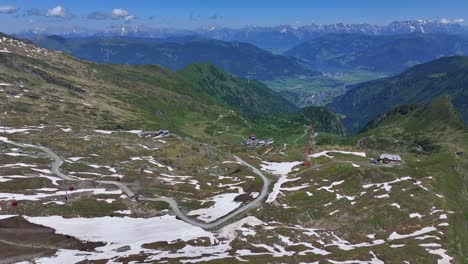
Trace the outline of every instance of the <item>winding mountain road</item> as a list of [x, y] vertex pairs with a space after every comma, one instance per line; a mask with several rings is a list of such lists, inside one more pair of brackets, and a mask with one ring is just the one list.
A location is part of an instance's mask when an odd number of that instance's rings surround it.
[[[262, 205], [263, 200], [268, 196], [270, 181], [262, 172], [250, 164], [238, 157], [234, 156], [235, 159], [241, 164], [249, 168], [254, 173], [262, 178], [263, 182], [262, 190], [257, 198], [250, 202], [241, 206], [222, 217], [207, 223], [188, 217], [179, 209], [177, 201], [169, 197], [160, 197], [154, 198], [138, 196], [137, 201], [159, 202], [160, 201], [168, 203], [174, 214], [180, 219], [190, 224], [206, 229], [214, 229], [221, 226], [237, 216], [251, 209], [257, 208]], [[63, 159], [51, 150], [45, 147], [29, 144], [14, 142], [4, 137], [0, 137], [0, 141], [19, 147], [28, 148], [32, 148], [40, 150], [44, 152], [53, 159], [51, 166], [51, 172], [61, 178], [65, 180], [78, 182], [79, 181], [89, 181], [104, 184], [114, 185], [119, 188], [129, 197], [135, 197], [135, 194], [124, 183], [113, 181], [102, 181], [83, 179], [66, 175], [60, 171], [60, 168], [63, 163]]]

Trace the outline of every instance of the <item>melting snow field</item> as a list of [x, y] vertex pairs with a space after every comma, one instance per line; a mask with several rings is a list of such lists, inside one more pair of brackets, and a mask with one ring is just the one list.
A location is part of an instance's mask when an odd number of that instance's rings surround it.
[[[203, 237], [208, 238], [214, 243], [216, 239], [213, 234], [202, 229], [191, 225], [177, 219], [173, 216], [165, 215], [166, 216], [151, 218], [131, 218], [127, 217], [75, 218], [67, 219], [60, 216], [38, 217], [25, 217], [28, 221], [53, 228], [59, 233], [76, 237], [82, 240], [93, 241], [97, 242], [102, 241], [107, 242], [107, 245], [97, 248], [98, 253], [90, 253], [68, 250], [59, 250], [56, 257], [39, 259], [38, 263], [74, 263], [86, 259], [112, 258], [118, 256], [126, 256], [130, 254], [137, 254], [142, 250], [141, 246], [146, 243], [162, 241], [170, 242], [178, 240], [186, 241]], [[127, 245], [131, 247], [130, 251], [119, 253], [114, 250]]]
[[332, 156], [327, 154], [330, 153], [337, 153], [350, 155], [354, 155], [362, 157], [366, 157], [366, 153], [364, 152], [353, 152], [347, 151], [331, 150], [327, 150], [329, 151], [324, 151], [310, 155], [310, 157], [314, 158], [318, 158], [319, 157], [324, 156], [328, 158], [335, 158]]
[[204, 202], [214, 202], [214, 204], [208, 208], [203, 208], [191, 211], [187, 214], [191, 216], [197, 215], [197, 218], [201, 220], [206, 222], [210, 222], [215, 220], [225, 215], [238, 208], [241, 204], [241, 202], [235, 202], [234, 199], [241, 193], [227, 193], [223, 194], [217, 195]]
[[265, 203], [271, 203], [275, 201], [283, 189], [282, 186], [284, 183], [298, 180], [300, 178], [288, 179], [288, 174], [292, 171], [294, 167], [303, 163], [301, 162], [264, 162], [261, 164], [261, 169], [275, 175], [280, 176], [277, 182], [274, 184], [272, 192], [269, 195]]
[[303, 163], [301, 162], [263, 162], [263, 164], [260, 164], [262, 170], [270, 172], [272, 174], [280, 176], [286, 175], [290, 173], [294, 167]]
[[[147, 253], [151, 255], [146, 261], [158, 261], [164, 258], [171, 259], [186, 258], [181, 262], [201, 262], [216, 259], [221, 259], [236, 256], [254, 255], [255, 253], [238, 251], [229, 253], [232, 248], [229, 244], [238, 236], [253, 236], [257, 233], [251, 228], [265, 223], [252, 216], [247, 217], [226, 226], [216, 232], [209, 232], [176, 219], [174, 216], [165, 215], [146, 219], [125, 217], [77, 218], [66, 219], [60, 216], [38, 217], [25, 217], [28, 221], [53, 228], [59, 233], [77, 237], [78, 239], [97, 242], [108, 242], [105, 246], [96, 248], [96, 252], [86, 252], [74, 250], [59, 250], [54, 257], [45, 257], [36, 259], [34, 263], [76, 263], [84, 260], [113, 259], [141, 253]], [[175, 251], [166, 251], [141, 248], [144, 243], [165, 242], [172, 243], [180, 241], [191, 241], [202, 238], [210, 240], [210, 246], [202, 245], [198, 246], [188, 244], [182, 248]], [[123, 246], [130, 246], [130, 250], [123, 252], [116, 251]]]

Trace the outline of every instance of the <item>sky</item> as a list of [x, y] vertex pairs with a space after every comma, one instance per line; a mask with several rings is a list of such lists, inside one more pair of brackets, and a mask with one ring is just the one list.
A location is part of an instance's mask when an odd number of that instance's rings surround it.
[[[133, 24], [138, 25], [143, 24], [151, 27], [192, 29], [207, 26], [220, 26], [237, 28], [248, 25], [272, 26], [285, 24], [297, 26], [315, 23], [321, 24], [342, 23], [366, 23], [383, 25], [398, 20], [428, 19], [433, 20], [447, 19], [451, 21], [460, 21], [468, 15], [468, 0], [332, 0], [229, 0], [113, 0], [12, 0], [6, 1], [0, 0], [0, 32], [16, 33], [35, 28], [69, 28], [78, 27], [96, 30], [102, 29], [112, 25]], [[468, 25], [465, 20], [463, 24]]]

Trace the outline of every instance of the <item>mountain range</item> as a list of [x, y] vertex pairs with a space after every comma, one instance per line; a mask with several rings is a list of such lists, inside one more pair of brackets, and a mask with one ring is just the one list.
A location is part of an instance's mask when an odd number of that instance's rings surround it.
[[53, 35], [58, 35], [71, 37], [96, 36], [119, 36], [153, 38], [165, 38], [177, 36], [188, 36], [193, 35], [227, 41], [237, 41], [249, 43], [262, 48], [276, 51], [289, 49], [301, 43], [315, 38], [319, 36], [334, 33], [336, 34], [347, 33], [373, 35], [386, 35], [416, 33], [448, 33], [452, 34], [465, 33], [466, 29], [459, 24], [460, 20], [451, 21], [443, 19], [441, 20], [423, 20], [395, 21], [387, 25], [357, 24], [347, 24], [343, 23], [329, 24], [313, 24], [302, 26], [296, 26], [284, 25], [268, 27], [253, 25], [240, 28], [231, 28], [215, 26], [209, 26], [192, 30], [183, 29], [155, 28], [143, 24], [139, 25], [129, 24], [117, 25], [113, 25], [103, 30], [90, 30], [82, 28], [63, 28], [55, 26], [48, 28], [34, 28], [20, 34], [20, 36]]
[[389, 73], [398, 73], [412, 66], [442, 57], [456, 55], [464, 55], [468, 54], [468, 38], [462, 35], [455, 35], [440, 33], [411, 33], [413, 34], [391, 35], [338, 34], [331, 34], [322, 36], [301, 44], [285, 52], [285, 54], [303, 59], [315, 67], [322, 69], [346, 70], [353, 69], [357, 69]]
[[321, 74], [301, 60], [290, 56], [277, 55], [250, 44], [237, 42], [226, 42], [218, 40], [195, 37], [183, 37], [164, 39], [109, 37], [65, 38], [58, 36], [40, 36], [32, 39], [34, 43], [42, 47], [62, 51], [68, 53], [75, 57], [85, 60], [101, 63], [122, 64], [157, 64], [175, 70], [179, 70], [193, 63], [212, 63], [226, 71], [237, 76], [262, 80], [266, 80], [284, 77], [309, 77]]

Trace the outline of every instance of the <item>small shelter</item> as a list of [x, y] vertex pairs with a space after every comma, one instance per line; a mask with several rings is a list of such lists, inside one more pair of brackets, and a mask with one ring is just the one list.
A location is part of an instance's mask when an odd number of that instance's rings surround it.
[[402, 159], [399, 155], [389, 154], [381, 154], [379, 157], [378, 161], [383, 163], [386, 164], [401, 165], [402, 163]]

